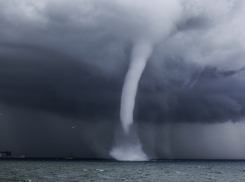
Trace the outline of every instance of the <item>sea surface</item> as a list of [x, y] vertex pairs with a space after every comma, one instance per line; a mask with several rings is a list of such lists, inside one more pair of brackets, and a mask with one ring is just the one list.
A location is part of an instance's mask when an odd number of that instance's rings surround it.
[[218, 181], [222, 182], [231, 181], [245, 181], [245, 161], [180, 161], [176, 160], [172, 161], [167, 160], [143, 162], [122, 162], [103, 160], [78, 160], [74, 161], [52, 160], [0, 160], [0, 182], [37, 182], [41, 181], [48, 182], [75, 182], [98, 181], [111, 181], [115, 182], [122, 181], [150, 181], [148, 182], [165, 181], [177, 182], [188, 181], [198, 182], [207, 181]]

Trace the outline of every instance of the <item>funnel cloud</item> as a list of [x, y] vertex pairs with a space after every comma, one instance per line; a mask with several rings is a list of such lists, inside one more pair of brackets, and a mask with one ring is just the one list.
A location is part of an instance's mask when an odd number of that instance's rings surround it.
[[129, 69], [126, 75], [122, 92], [121, 101], [121, 105], [120, 116], [124, 131], [128, 133], [129, 127], [133, 122], [133, 113], [135, 102], [135, 97], [137, 92], [138, 84], [139, 80], [144, 69], [146, 65], [146, 63], [151, 54], [152, 50], [152, 46], [148, 43], [142, 42], [135, 44], [132, 51], [131, 62], [129, 68]]

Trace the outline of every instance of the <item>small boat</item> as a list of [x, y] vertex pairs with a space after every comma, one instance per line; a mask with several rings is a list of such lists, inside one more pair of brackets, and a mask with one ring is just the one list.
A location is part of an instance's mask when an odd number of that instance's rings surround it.
[[65, 159], [67, 160], [71, 160], [76, 158], [71, 154], [71, 155], [66, 156]]

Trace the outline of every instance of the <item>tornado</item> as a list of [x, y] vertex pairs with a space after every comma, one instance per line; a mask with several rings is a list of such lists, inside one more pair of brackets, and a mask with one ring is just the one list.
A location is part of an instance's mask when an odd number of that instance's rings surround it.
[[151, 43], [146, 41], [138, 41], [138, 42], [134, 44], [131, 56], [131, 59], [128, 71], [125, 78], [123, 87], [122, 91], [121, 102], [120, 117], [122, 126], [125, 133], [128, 133], [130, 125], [133, 123], [133, 115], [135, 103], [135, 98], [137, 93], [138, 87], [138, 83], [146, 65], [148, 59], [152, 53], [152, 47], [153, 47]]
[[117, 137], [116, 141], [116, 145], [109, 154], [113, 157], [118, 160], [125, 161], [147, 161], [148, 159], [147, 155], [143, 152], [141, 143], [136, 133], [130, 129], [130, 125], [132, 125], [133, 121], [133, 114], [135, 103], [135, 98], [137, 93], [138, 87], [138, 83], [146, 65], [148, 59], [152, 53], [153, 46], [150, 42], [144, 41], [139, 41], [134, 44], [132, 51], [130, 63], [128, 71], [125, 78], [123, 87], [122, 92], [121, 101], [120, 118], [123, 130], [123, 133], [116, 133]]

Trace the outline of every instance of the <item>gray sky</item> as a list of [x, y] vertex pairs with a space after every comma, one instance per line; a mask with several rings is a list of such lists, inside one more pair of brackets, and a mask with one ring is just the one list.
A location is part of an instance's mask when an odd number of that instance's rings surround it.
[[[211, 135], [217, 138], [215, 132], [222, 130], [236, 133], [242, 126], [245, 114], [245, 82], [244, 78], [245, 74], [245, 36], [244, 29], [245, 5], [242, 0], [177, 0], [169, 1], [153, 0], [149, 1], [135, 0], [73, 0], [67, 1], [45, 0], [31, 1], [33, 0], [12, 1], [0, 0], [0, 114], [0, 150], [11, 150], [18, 155], [23, 153], [30, 156], [64, 156], [72, 152], [81, 157], [109, 157], [109, 153], [114, 143], [114, 135], [120, 128], [119, 116], [120, 108], [120, 100], [123, 83], [128, 67], [133, 44], [138, 41], [143, 39], [151, 42], [154, 46], [153, 52], [147, 64], [139, 84], [139, 88], [136, 99], [134, 120], [145, 152], [154, 157], [182, 157], [191, 158], [190, 153], [197, 158], [204, 157], [208, 158], [217, 157], [216, 153], [221, 152], [224, 158], [235, 157], [245, 157], [232, 151], [224, 152], [230, 147], [245, 152], [245, 146], [233, 143], [239, 139], [221, 133], [223, 140], [231, 141], [228, 147], [221, 143], [220, 151], [210, 144], [213, 140], [207, 137], [207, 128], [213, 126]], [[197, 143], [206, 141], [202, 151], [208, 151], [206, 156], [198, 149]], [[192, 139], [199, 136], [201, 140], [195, 143]], [[183, 146], [189, 146], [184, 151]], [[70, 126], [77, 126], [73, 130]]]

